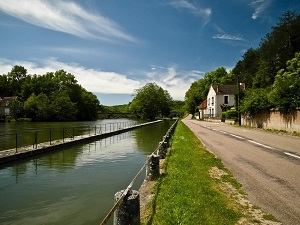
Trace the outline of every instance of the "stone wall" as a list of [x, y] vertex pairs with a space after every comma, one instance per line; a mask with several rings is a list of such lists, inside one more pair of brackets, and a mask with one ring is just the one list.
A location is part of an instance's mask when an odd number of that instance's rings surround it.
[[248, 126], [261, 128], [268, 129], [284, 130], [288, 132], [300, 132], [300, 110], [296, 111], [298, 112], [287, 114], [281, 114], [280, 112], [276, 111], [272, 111], [269, 113], [265, 113], [255, 117], [255, 118], [246, 117], [242, 118], [242, 125], [246, 125]]

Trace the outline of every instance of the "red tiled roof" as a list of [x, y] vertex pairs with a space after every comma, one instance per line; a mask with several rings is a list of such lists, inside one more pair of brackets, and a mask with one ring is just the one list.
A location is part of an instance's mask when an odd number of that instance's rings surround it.
[[198, 109], [203, 109], [207, 108], [207, 99], [205, 99], [198, 107]]

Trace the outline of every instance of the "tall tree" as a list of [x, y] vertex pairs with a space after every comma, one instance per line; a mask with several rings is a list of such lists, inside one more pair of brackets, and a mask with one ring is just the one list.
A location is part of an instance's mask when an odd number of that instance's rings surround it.
[[244, 53], [243, 58], [242, 60], [238, 61], [235, 67], [233, 68], [232, 73], [235, 78], [232, 79], [236, 82], [237, 78], [237, 76], [239, 76], [239, 80], [241, 83], [245, 83], [245, 84], [247, 88], [251, 88], [252, 86], [255, 75], [257, 73], [260, 59], [259, 58], [259, 51], [251, 48]]
[[172, 99], [168, 92], [160, 87], [155, 83], [149, 83], [139, 89], [135, 90], [135, 96], [133, 100], [130, 105], [130, 111], [135, 114], [140, 116], [145, 119], [149, 119], [151, 120], [155, 119], [155, 117], [160, 115], [163, 116], [168, 116], [170, 112], [170, 106]]
[[284, 113], [294, 111], [300, 107], [300, 96], [299, 92], [300, 88], [300, 52], [296, 54], [294, 59], [287, 61], [287, 68], [279, 71], [276, 76], [274, 84], [272, 86], [272, 90], [268, 95], [270, 100], [275, 106], [279, 110]]
[[294, 12], [288, 11], [279, 19], [279, 23], [274, 27], [272, 27], [272, 32], [266, 35], [262, 41], [259, 48], [260, 60], [259, 66], [254, 81], [254, 86], [258, 88], [264, 88], [272, 85], [274, 81], [276, 75], [279, 70], [286, 68], [286, 64], [287, 60], [292, 59], [296, 52], [300, 51], [300, 40], [299, 36], [300, 24], [300, 16]]
[[27, 75], [27, 71], [23, 66], [19, 66], [17, 65], [12, 68], [11, 72], [9, 72], [7, 76], [10, 84], [10, 86], [12, 90], [12, 94], [15, 96], [19, 95], [21, 91], [22, 83], [23, 85], [23, 81], [26, 77]]

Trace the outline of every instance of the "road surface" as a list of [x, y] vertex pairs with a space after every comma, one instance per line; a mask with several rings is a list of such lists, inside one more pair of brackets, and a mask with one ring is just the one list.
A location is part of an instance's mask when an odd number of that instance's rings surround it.
[[249, 199], [253, 204], [259, 206], [266, 212], [273, 215], [284, 224], [291, 225], [300, 224], [300, 138], [284, 135], [280, 135], [257, 130], [230, 126], [223, 123], [216, 123], [192, 120], [186, 117], [183, 121], [195, 134], [199, 138], [209, 151], [215, 154], [232, 173], [239, 183], [243, 184], [243, 189], [247, 192]]

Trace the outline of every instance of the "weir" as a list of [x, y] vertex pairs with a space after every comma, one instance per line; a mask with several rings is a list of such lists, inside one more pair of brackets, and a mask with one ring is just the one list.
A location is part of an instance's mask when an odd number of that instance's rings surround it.
[[34, 143], [33, 146], [28, 146], [17, 148], [17, 134], [16, 137], [16, 148], [12, 149], [4, 150], [0, 151], [0, 165], [6, 163], [33, 156], [43, 153], [61, 149], [70, 146], [81, 143], [89, 142], [108, 137], [129, 131], [140, 127], [149, 125], [155, 123], [162, 122], [162, 120], [157, 120], [155, 121], [149, 122], [130, 126], [121, 128], [117, 128], [116, 130], [110, 130], [109, 132], [101, 133], [96, 132], [92, 134], [91, 133], [79, 136], [74, 136], [71, 138], [64, 138], [60, 140], [46, 142], [37, 144], [38, 143]]

